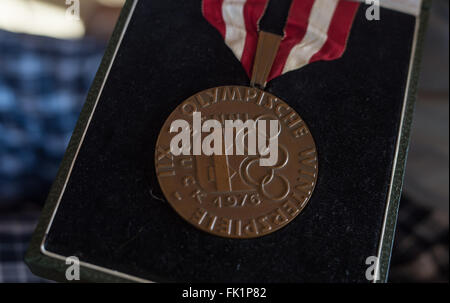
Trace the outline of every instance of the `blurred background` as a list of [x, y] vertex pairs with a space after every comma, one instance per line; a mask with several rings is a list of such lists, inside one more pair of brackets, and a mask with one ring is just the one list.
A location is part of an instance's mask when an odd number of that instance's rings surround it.
[[[44, 280], [31, 274], [23, 262], [23, 257], [47, 194], [54, 178], [84, 101], [122, 7], [125, 0], [0, 0], [0, 282], [40, 282]], [[448, 250], [449, 194], [449, 55], [449, 4], [447, 0], [434, 0], [425, 42], [424, 55], [410, 149], [391, 266], [390, 282], [448, 282], [449, 254]]]

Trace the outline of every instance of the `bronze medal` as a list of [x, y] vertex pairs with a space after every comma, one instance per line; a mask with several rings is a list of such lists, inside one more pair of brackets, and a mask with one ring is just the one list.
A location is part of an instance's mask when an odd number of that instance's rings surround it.
[[[254, 87], [234, 86], [224, 86], [205, 90], [187, 99], [176, 108], [164, 123], [156, 144], [155, 163], [157, 176], [164, 195], [176, 212], [193, 225], [204, 231], [220, 236], [234, 238], [250, 238], [262, 236], [275, 231], [289, 223], [303, 210], [310, 198], [316, 184], [318, 168], [316, 147], [312, 136], [306, 124], [296, 112], [283, 101], [269, 93]], [[192, 121], [193, 112], [200, 112], [202, 120], [215, 119], [223, 125], [226, 120], [277, 120], [280, 126], [278, 136], [278, 160], [274, 166], [259, 166], [260, 156], [238, 155], [184, 155], [174, 156], [170, 151], [170, 142], [176, 134], [169, 132], [172, 122], [179, 119]]]

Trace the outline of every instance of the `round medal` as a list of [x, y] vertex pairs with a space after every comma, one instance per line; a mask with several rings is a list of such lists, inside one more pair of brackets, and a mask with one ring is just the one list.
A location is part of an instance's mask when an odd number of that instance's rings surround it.
[[200, 92], [184, 101], [173, 111], [164, 124], [157, 140], [155, 156], [155, 164], [158, 181], [166, 198], [175, 211], [191, 224], [204, 231], [220, 236], [232, 238], [251, 238], [266, 235], [281, 228], [290, 222], [304, 209], [312, 194], [317, 180], [318, 168], [316, 147], [312, 136], [307, 126], [298, 113], [283, 101], [269, 93], [255, 87], [233, 86], [221, 86]]

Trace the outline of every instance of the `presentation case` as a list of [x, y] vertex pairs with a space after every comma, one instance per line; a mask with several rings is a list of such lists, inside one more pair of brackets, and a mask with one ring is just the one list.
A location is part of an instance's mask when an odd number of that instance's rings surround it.
[[380, 282], [387, 281], [389, 264], [406, 159], [417, 84], [420, 52], [430, 1], [423, 1], [420, 13], [404, 12], [382, 7], [379, 21], [366, 20], [367, 4], [361, 4], [343, 57], [337, 60], [317, 62], [269, 81], [266, 90], [285, 101], [298, 112], [307, 123], [315, 139], [318, 152], [319, 173], [316, 188], [305, 210], [292, 222], [277, 232], [256, 239], [228, 239], [206, 233], [185, 222], [165, 200], [155, 175], [154, 161], [155, 143], [163, 123], [176, 106], [193, 94], [208, 88], [224, 85], [248, 85], [249, 80], [244, 70], [218, 32], [202, 17], [200, 0], [183, 1], [169, 0], [127, 0], [91, 89], [43, 211], [26, 256], [26, 262], [35, 274], [58, 281], [65, 281], [66, 257], [77, 256], [81, 262], [81, 280], [89, 282], [119, 282], [124, 281], [151, 282], [368, 282], [366, 274], [374, 257], [380, 261]]

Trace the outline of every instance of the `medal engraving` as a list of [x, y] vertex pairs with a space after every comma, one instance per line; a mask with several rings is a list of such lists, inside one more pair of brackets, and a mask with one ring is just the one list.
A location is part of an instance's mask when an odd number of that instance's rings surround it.
[[[316, 147], [312, 136], [306, 124], [298, 114], [284, 102], [271, 94], [256, 88], [239, 86], [225, 86], [205, 90], [189, 98], [178, 106], [164, 123], [157, 141], [155, 152], [155, 167], [159, 183], [168, 202], [182, 218], [202, 230], [220, 236], [232, 238], [252, 238], [262, 236], [278, 230], [294, 219], [304, 208], [312, 195], [317, 179], [318, 168]], [[180, 119], [193, 123], [194, 112], [200, 113], [203, 121], [215, 119], [224, 127], [227, 120], [278, 121], [278, 151], [276, 164], [262, 167], [260, 160], [268, 157], [258, 154], [250, 155], [247, 151], [248, 133], [244, 134], [244, 152], [230, 154], [226, 153], [206, 155], [200, 152], [175, 156], [170, 151], [171, 141], [176, 134], [170, 131], [172, 122]], [[208, 133], [191, 135], [191, 150], [195, 150], [195, 141], [202, 142]]]

